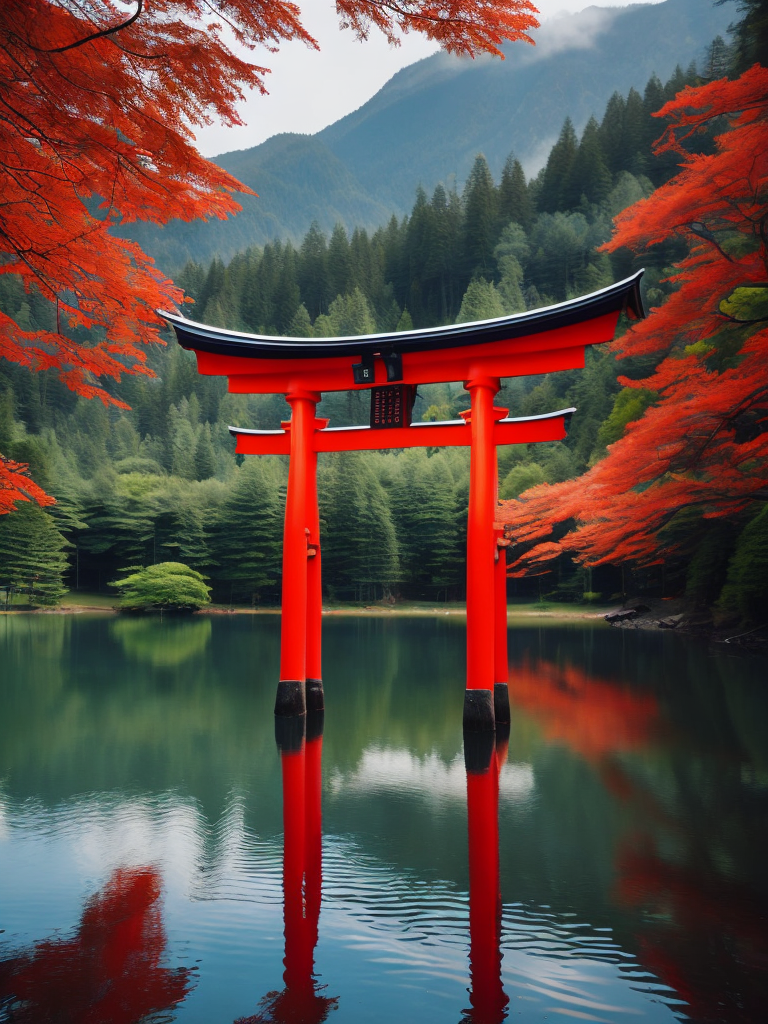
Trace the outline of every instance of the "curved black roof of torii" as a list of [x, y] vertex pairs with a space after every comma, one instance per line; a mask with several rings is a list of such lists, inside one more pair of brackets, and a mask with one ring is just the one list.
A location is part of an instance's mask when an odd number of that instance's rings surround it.
[[180, 344], [185, 348], [224, 355], [274, 359], [315, 359], [333, 356], [359, 356], [367, 352], [392, 351], [402, 353], [445, 349], [524, 337], [584, 322], [609, 313], [626, 312], [638, 319], [645, 316], [639, 285], [643, 270], [630, 277], [590, 294], [547, 307], [487, 320], [400, 332], [313, 339], [268, 336], [231, 331], [195, 322], [177, 314], [161, 311], [161, 315], [173, 326]]

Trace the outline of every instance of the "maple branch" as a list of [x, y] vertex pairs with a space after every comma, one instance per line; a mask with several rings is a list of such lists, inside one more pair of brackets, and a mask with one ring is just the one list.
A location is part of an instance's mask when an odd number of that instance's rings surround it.
[[143, 0], [137, 0], [137, 9], [133, 15], [121, 24], [97, 31], [77, 41], [55, 48], [43, 48], [34, 46], [31, 42], [27, 41], [28, 47], [36, 52], [50, 54], [59, 54], [79, 47], [96, 39], [108, 36], [128, 27], [136, 21], [142, 12], [143, 4]]
[[468, 18], [442, 17], [439, 14], [431, 15], [424, 13], [410, 12], [406, 6], [384, 0], [374, 0], [375, 6], [380, 7], [413, 21], [420, 21], [432, 24], [441, 24], [458, 25], [471, 24]]
[[714, 235], [702, 222], [691, 222], [680, 226], [686, 229], [702, 240], [710, 242], [725, 259], [729, 262], [734, 262], [730, 256], [721, 248]]
[[237, 26], [210, 2], [210, 0], [203, 0], [204, 5], [217, 17], [220, 17], [229, 28], [236, 34], [238, 31]]
[[121, 52], [143, 60], [153, 60], [168, 59], [169, 55], [166, 53], [148, 54], [144, 54], [134, 51], [117, 41], [113, 43]]

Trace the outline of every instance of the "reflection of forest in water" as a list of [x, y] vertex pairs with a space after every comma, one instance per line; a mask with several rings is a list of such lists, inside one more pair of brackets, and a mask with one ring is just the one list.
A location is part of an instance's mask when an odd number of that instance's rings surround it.
[[[621, 946], [688, 1002], [693, 1020], [754, 1021], [766, 981], [766, 884], [764, 878], [768, 785], [764, 665], [751, 656], [709, 649], [671, 636], [552, 624], [510, 631], [510, 693], [513, 711], [508, 757], [499, 775], [500, 861], [505, 971], [512, 971], [531, 930], [547, 931], [555, 947], [610, 959]], [[233, 856], [264, 884], [276, 865], [283, 823], [272, 713], [278, 656], [279, 619], [247, 616], [160, 621], [56, 616], [13, 616], [0, 621], [0, 656], [5, 714], [0, 717], [2, 820], [33, 830], [35, 819], [68, 830], [74, 820], [103, 820], [103, 851], [120, 845], [116, 837], [127, 820], [144, 822], [143, 854], [167, 844], [161, 859], [173, 871], [173, 844], [162, 838], [171, 826], [193, 841], [184, 885], [205, 899], [223, 900]], [[457, 621], [364, 618], [325, 621], [324, 829], [331, 905], [339, 901], [344, 870], [367, 881], [344, 895], [346, 910], [415, 936], [466, 935], [455, 922], [458, 894], [467, 892], [466, 783], [461, 751], [464, 629]], [[391, 909], [392, 892], [414, 913], [405, 924]], [[589, 933], [579, 936], [568, 922], [589, 922]], [[253, 891], [245, 872], [238, 883], [241, 892]]]

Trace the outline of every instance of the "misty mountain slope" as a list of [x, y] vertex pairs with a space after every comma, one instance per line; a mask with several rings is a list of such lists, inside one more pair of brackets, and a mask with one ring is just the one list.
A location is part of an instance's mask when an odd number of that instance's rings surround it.
[[252, 150], [234, 152], [215, 158], [217, 163], [259, 194], [259, 198], [243, 195], [238, 198], [243, 208], [241, 213], [224, 221], [219, 220], [186, 222], [174, 221], [164, 228], [146, 224], [131, 224], [121, 232], [139, 243], [168, 273], [179, 268], [189, 259], [207, 263], [216, 253], [226, 260], [251, 245], [262, 244], [276, 237], [300, 239], [314, 219], [329, 232], [337, 222], [374, 226], [384, 222], [390, 214], [389, 207], [371, 197], [339, 158], [317, 137], [281, 133]]
[[505, 47], [505, 61], [484, 58], [474, 61], [437, 54], [399, 72], [363, 107], [320, 132], [319, 136], [353, 172], [362, 185], [402, 213], [411, 206], [414, 183], [421, 182], [428, 191], [440, 180], [464, 181], [478, 152], [483, 152], [497, 178], [511, 150], [520, 159], [528, 174], [534, 174], [545, 160], [568, 114], [579, 132], [591, 115], [601, 118], [606, 102], [615, 90], [625, 95], [632, 86], [641, 91], [654, 71], [662, 80], [669, 78], [678, 63], [687, 66], [693, 58], [701, 60], [706, 46], [718, 34], [724, 34], [733, 12], [698, 0], [667, 0], [662, 4], [612, 8], [593, 8], [546, 23], [538, 33], [536, 47], [518, 44]]
[[625, 95], [632, 86], [642, 91], [653, 72], [667, 80], [676, 66], [702, 60], [706, 47], [717, 34], [724, 35], [734, 13], [730, 5], [716, 7], [708, 0], [666, 0], [662, 3], [616, 8], [593, 8], [549, 22], [537, 33], [536, 47], [520, 43], [506, 47], [504, 61], [485, 56], [474, 61], [438, 53], [402, 70], [362, 107], [313, 136], [281, 134], [254, 148], [222, 154], [214, 160], [260, 194], [258, 199], [243, 197], [243, 212], [226, 221], [182, 223], [175, 220], [165, 228], [132, 223], [121, 232], [142, 244], [166, 272], [174, 272], [189, 258], [207, 263], [216, 253], [226, 260], [251, 245], [260, 245], [276, 237], [300, 241], [314, 219], [329, 234], [336, 222], [372, 229], [410, 210], [417, 184], [431, 191], [439, 181], [461, 187], [478, 152], [484, 153], [497, 180], [506, 157], [513, 150], [531, 176], [543, 165], [567, 115], [579, 132], [592, 114], [600, 118], [614, 90]]

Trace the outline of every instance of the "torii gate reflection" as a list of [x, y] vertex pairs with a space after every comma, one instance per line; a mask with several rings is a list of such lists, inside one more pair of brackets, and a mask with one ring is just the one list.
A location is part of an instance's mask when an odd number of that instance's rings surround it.
[[[284, 990], [266, 994], [254, 1015], [237, 1020], [234, 1024], [289, 1024], [300, 1021], [304, 1024], [321, 1024], [338, 1003], [338, 998], [324, 995], [325, 986], [318, 985], [314, 969], [314, 953], [318, 938], [322, 880], [322, 739], [324, 716], [322, 711], [296, 717], [277, 717], [276, 736], [282, 769], [284, 844], [283, 853], [284, 925]], [[499, 774], [506, 759], [509, 729], [501, 724], [494, 734], [484, 731], [465, 731], [469, 857], [470, 1007], [463, 1011], [462, 1024], [503, 1024], [509, 1000], [502, 983], [500, 869], [499, 864]]]
[[[221, 330], [163, 312], [183, 347], [196, 351], [200, 373], [227, 376], [231, 393], [284, 393], [291, 408], [291, 419], [278, 430], [231, 429], [241, 454], [286, 454], [290, 456], [283, 543], [281, 662], [275, 712], [279, 716], [298, 716], [324, 707], [321, 660], [321, 568], [316, 476], [317, 453], [414, 447], [471, 446], [470, 491], [467, 533], [467, 665], [464, 728], [486, 731], [509, 719], [506, 654], [506, 554], [498, 547], [502, 532], [496, 525], [497, 445], [562, 440], [572, 408], [542, 416], [514, 419], [493, 404], [501, 378], [583, 368], [586, 346], [612, 341], [621, 311], [635, 318], [644, 315], [639, 287], [640, 273], [590, 295], [546, 308], [480, 322], [396, 333], [314, 340], [272, 337]], [[470, 396], [470, 410], [458, 421], [410, 424], [410, 413], [417, 385], [461, 381]], [[323, 391], [371, 389], [371, 426], [332, 428], [315, 414]]]
[[467, 802], [469, 857], [470, 1007], [465, 1013], [462, 1024], [501, 1024], [507, 1017], [506, 1009], [509, 999], [504, 990], [502, 980], [502, 956], [500, 948], [502, 915], [499, 854], [499, 775], [507, 758], [509, 728], [507, 724], [499, 723], [494, 736], [485, 731], [464, 731], [465, 764], [467, 775]]
[[240, 1019], [234, 1024], [321, 1024], [338, 1003], [338, 998], [324, 995], [324, 986], [317, 986], [314, 970], [314, 953], [318, 938], [322, 880], [322, 741], [324, 713], [315, 711], [300, 717], [279, 717], [276, 721], [276, 737], [282, 768], [284, 846], [283, 851], [284, 931], [284, 990], [269, 993], [262, 999], [255, 1015]]

